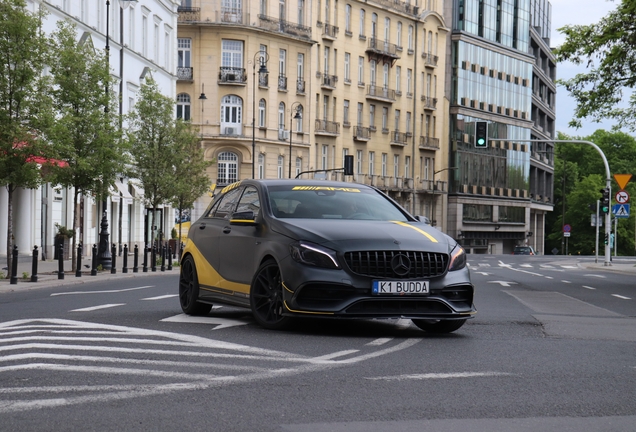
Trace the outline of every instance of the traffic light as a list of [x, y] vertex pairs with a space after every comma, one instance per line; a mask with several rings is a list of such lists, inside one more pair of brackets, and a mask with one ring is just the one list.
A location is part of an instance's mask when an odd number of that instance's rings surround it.
[[608, 214], [610, 210], [610, 192], [609, 188], [605, 188], [600, 190], [602, 194], [601, 200], [600, 203], [600, 207], [601, 213], [606, 214]]
[[345, 155], [344, 158], [344, 175], [352, 175], [354, 174], [353, 169], [354, 163], [353, 159], [353, 155]]
[[605, 233], [604, 244], [607, 245], [609, 244], [609, 237], [607, 233]]
[[488, 122], [476, 122], [475, 127], [475, 148], [488, 148]]

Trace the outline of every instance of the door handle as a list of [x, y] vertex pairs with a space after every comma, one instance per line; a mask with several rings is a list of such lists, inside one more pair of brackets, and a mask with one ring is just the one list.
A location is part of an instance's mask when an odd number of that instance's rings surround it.
[[223, 233], [227, 234], [231, 232], [231, 227], [228, 226], [224, 227], [223, 232]]
[[205, 229], [206, 225], [207, 224], [203, 223], [199, 225], [199, 229]]

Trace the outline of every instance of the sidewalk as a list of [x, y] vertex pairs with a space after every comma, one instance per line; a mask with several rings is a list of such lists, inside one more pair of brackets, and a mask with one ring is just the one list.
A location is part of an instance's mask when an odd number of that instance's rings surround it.
[[618, 273], [623, 274], [632, 274], [636, 275], [636, 264], [632, 263], [622, 263], [616, 260], [610, 262], [611, 266], [605, 266], [604, 259], [599, 258], [599, 263], [579, 263], [579, 266], [582, 268]]
[[[97, 272], [97, 276], [91, 276], [91, 257], [85, 257], [80, 261], [81, 277], [76, 277], [76, 273], [71, 270], [72, 265], [71, 260], [64, 260], [64, 279], [58, 279], [58, 260], [38, 260], [37, 277], [37, 282], [31, 282], [32, 270], [32, 256], [20, 255], [18, 261], [17, 284], [10, 284], [10, 279], [0, 279], [0, 293], [54, 286], [71, 285], [91, 282], [99, 280], [110, 279], [114, 280], [125, 278], [152, 276], [178, 276], [180, 269], [177, 262], [173, 260], [172, 270], [168, 270], [168, 260], [166, 260], [165, 271], [161, 271], [160, 265], [156, 267], [156, 271], [152, 272], [150, 265], [147, 272], [143, 273], [143, 257], [139, 256], [138, 273], [133, 273], [133, 255], [128, 256], [128, 272], [123, 274], [123, 257], [118, 256], [116, 262], [116, 273], [112, 274], [110, 269]], [[3, 258], [0, 268], [0, 272], [4, 273], [5, 277], [8, 273], [6, 269], [6, 258]], [[23, 278], [24, 273], [27, 277]]]

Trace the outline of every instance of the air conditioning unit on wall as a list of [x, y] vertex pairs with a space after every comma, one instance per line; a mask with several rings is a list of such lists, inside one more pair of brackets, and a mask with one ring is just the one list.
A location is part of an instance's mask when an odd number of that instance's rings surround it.
[[235, 135], [236, 133], [237, 128], [233, 127], [225, 127], [224, 134], [227, 135]]

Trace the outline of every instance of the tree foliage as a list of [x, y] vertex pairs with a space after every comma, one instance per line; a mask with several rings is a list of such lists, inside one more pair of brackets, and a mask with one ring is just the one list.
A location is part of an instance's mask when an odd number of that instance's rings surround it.
[[629, 93], [636, 85], [636, 25], [634, 21], [636, 14], [636, 0], [622, 0], [615, 10], [594, 24], [565, 26], [557, 30], [565, 34], [567, 40], [554, 51], [558, 61], [569, 61], [578, 65], [584, 64], [588, 70], [568, 80], [559, 80], [576, 100], [577, 104], [571, 126], [580, 128], [582, 119], [590, 118], [597, 122], [606, 119], [615, 119], [620, 127], [626, 127], [636, 131], [636, 95], [631, 95], [627, 106], [622, 105], [624, 93]]
[[[74, 188], [73, 201], [73, 209], [77, 209], [79, 195], [95, 196], [104, 199], [108, 193], [108, 189], [124, 169], [126, 161], [124, 149], [120, 137], [113, 93], [105, 90], [111, 86], [112, 81], [107, 58], [105, 52], [95, 50], [90, 39], [78, 42], [76, 29], [74, 25], [66, 21], [59, 21], [57, 30], [53, 33], [54, 59], [49, 66], [54, 86], [52, 92], [54, 106], [57, 113], [56, 120], [46, 135], [54, 145], [57, 158], [67, 162], [68, 166], [56, 169], [53, 177], [56, 184]], [[76, 253], [76, 239], [74, 235], [72, 247], [72, 266], [75, 271]], [[73, 232], [77, 229], [78, 215], [73, 210]]]
[[13, 229], [13, 194], [17, 188], [36, 188], [41, 182], [41, 168], [34, 162], [34, 157], [43, 157], [47, 155], [48, 148], [40, 138], [42, 130], [51, 119], [50, 106], [47, 96], [47, 80], [41, 73], [44, 67], [48, 49], [47, 39], [42, 33], [40, 27], [44, 13], [28, 13], [24, 0], [1, 0], [0, 5], [0, 186], [6, 187], [8, 194], [8, 203], [0, 208], [6, 208], [8, 222], [6, 251], [9, 277], [12, 269]]

